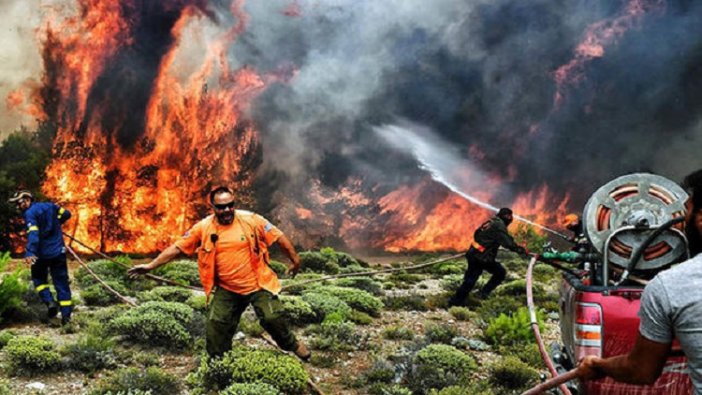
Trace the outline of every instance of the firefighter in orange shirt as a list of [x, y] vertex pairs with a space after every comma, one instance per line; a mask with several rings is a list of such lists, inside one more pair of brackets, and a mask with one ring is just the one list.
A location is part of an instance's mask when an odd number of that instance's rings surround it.
[[200, 278], [209, 302], [206, 327], [206, 350], [211, 357], [220, 356], [230, 349], [241, 315], [250, 303], [253, 307], [263, 328], [268, 331], [281, 348], [291, 351], [304, 360], [309, 359], [310, 353], [304, 344], [296, 339], [292, 331], [280, 316], [281, 303], [277, 297], [281, 287], [276, 274], [268, 265], [268, 247], [277, 242], [292, 264], [288, 269], [294, 276], [300, 268], [300, 260], [292, 244], [281, 231], [261, 216], [247, 211], [234, 209], [234, 195], [232, 190], [226, 187], [218, 187], [211, 192], [209, 197], [214, 213], [197, 223], [179, 240], [167, 248], [148, 264], [138, 265], [129, 270], [130, 276], [144, 274], [171, 261], [182, 252], [189, 255], [197, 252]]

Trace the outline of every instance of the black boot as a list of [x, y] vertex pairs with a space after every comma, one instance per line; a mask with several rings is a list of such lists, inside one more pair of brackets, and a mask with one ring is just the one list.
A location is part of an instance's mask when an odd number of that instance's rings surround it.
[[62, 317], [61, 325], [64, 326], [69, 325], [71, 321], [70, 317], [69, 317], [63, 316], [65, 317]]
[[53, 301], [48, 303], [47, 304], [48, 311], [47, 314], [49, 319], [56, 317], [59, 311], [59, 306], [57, 302]]

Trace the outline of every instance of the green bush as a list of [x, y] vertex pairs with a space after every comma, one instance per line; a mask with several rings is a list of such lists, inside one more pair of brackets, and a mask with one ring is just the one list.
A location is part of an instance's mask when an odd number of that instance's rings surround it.
[[511, 314], [526, 305], [526, 300], [518, 298], [506, 296], [495, 296], [483, 301], [481, 305], [477, 309], [477, 313], [483, 320], [487, 322], [503, 314]]
[[409, 380], [410, 388], [416, 392], [422, 394], [427, 392], [432, 389], [440, 389], [454, 385], [464, 385], [469, 383], [471, 371], [477, 368], [475, 360], [470, 356], [451, 346], [443, 344], [432, 344], [419, 351], [415, 356], [412, 363], [412, 368]]
[[299, 361], [295, 358], [275, 351], [250, 349], [243, 346], [236, 345], [233, 349], [220, 358], [211, 359], [203, 357], [197, 371], [187, 377], [187, 382], [196, 389], [193, 393], [205, 393], [226, 389], [231, 383], [263, 383], [271, 385], [284, 394], [296, 395], [305, 393], [309, 377]]
[[543, 246], [548, 240], [548, 236], [543, 232], [538, 230], [534, 227], [525, 223], [521, 222], [517, 224], [513, 234], [516, 243], [522, 245], [526, 245], [526, 247], [530, 252], [539, 253], [543, 252]]
[[349, 266], [341, 267], [339, 273], [342, 274], [359, 273], [363, 273], [368, 271], [368, 269], [363, 267], [359, 265], [351, 265]]
[[306, 334], [315, 336], [309, 342], [310, 347], [317, 350], [328, 351], [350, 351], [364, 349], [368, 340], [366, 336], [356, 330], [355, 326], [352, 322], [343, 321], [339, 312], [331, 315], [319, 325], [312, 325], [306, 330]]
[[114, 347], [114, 342], [110, 339], [99, 336], [94, 333], [88, 332], [80, 337], [77, 342], [69, 345], [65, 347], [63, 353], [69, 358], [68, 367], [80, 371], [88, 373], [92, 373], [100, 369], [111, 368], [116, 365], [116, 356], [113, 351]]
[[207, 300], [205, 295], [192, 294], [188, 300], [184, 303], [186, 304], [195, 310], [203, 312], [207, 310]]
[[271, 260], [269, 263], [269, 267], [276, 273], [278, 277], [282, 277], [287, 271], [289, 267], [285, 264], [281, 262], [275, 260]]
[[452, 386], [446, 387], [440, 390], [436, 390], [434, 389], [429, 392], [429, 395], [499, 395], [493, 392], [489, 384], [484, 381], [465, 386]]
[[382, 287], [381, 283], [368, 277], [355, 277], [351, 278], [344, 278], [336, 280], [334, 283], [335, 286], [352, 288], [356, 288], [370, 293], [373, 295], [378, 296], [383, 294]]
[[357, 324], [364, 325], [368, 325], [372, 323], [373, 322], [373, 318], [369, 315], [363, 312], [361, 312], [356, 310], [352, 310], [348, 317], [347, 316], [348, 320]]
[[464, 274], [451, 274], [443, 277], [440, 281], [440, 287], [444, 290], [450, 292], [456, 292], [462, 283], [464, 278]]
[[294, 279], [286, 279], [282, 280], [282, 284], [285, 288], [285, 290], [288, 294], [297, 295], [301, 294], [304, 291], [315, 287], [325, 282], [318, 282], [300, 285], [299, 284], [311, 280], [315, 280], [320, 278], [323, 276], [321, 274], [308, 272], [309, 273], [301, 273], [297, 275]]
[[500, 354], [506, 354], [514, 356], [518, 358], [530, 366], [535, 367], [539, 366], [543, 366], [544, 363], [537, 344], [532, 342], [521, 345], [518, 345], [509, 347], [509, 349], [505, 349], [504, 351], [500, 350]]
[[390, 340], [413, 340], [415, 335], [413, 330], [403, 326], [396, 325], [385, 328], [383, 331], [383, 337]]
[[192, 308], [183, 304], [172, 302], [160, 302], [152, 301], [133, 308], [112, 320], [107, 326], [111, 333], [120, 334], [136, 342], [151, 346], [158, 346], [182, 348], [186, 347], [192, 340], [191, 336], [187, 329], [194, 316]]
[[264, 383], [233, 383], [222, 392], [220, 392], [220, 395], [282, 395], [274, 386]]
[[435, 343], [439, 343], [450, 344], [452, 339], [461, 335], [457, 327], [453, 325], [441, 323], [437, 324], [430, 324], [425, 327], [424, 331], [425, 335], [430, 342]]
[[[107, 290], [103, 285], [96, 283], [85, 288], [80, 291], [80, 297], [82, 298], [86, 305], [93, 306], [107, 306], [112, 304], [123, 303], [117, 296]], [[122, 295], [126, 295], [128, 292], [127, 288], [120, 282], [110, 280], [105, 283]]]
[[450, 299], [454, 294], [450, 292], [443, 292], [439, 293], [433, 293], [427, 295], [425, 304], [428, 309], [448, 309], [448, 303]]
[[260, 337], [264, 330], [256, 316], [243, 315], [240, 319], [238, 329], [242, 332], [251, 337]]
[[405, 271], [401, 271], [390, 274], [386, 279], [386, 280], [394, 282], [396, 285], [407, 284], [412, 285], [422, 281], [426, 278], [424, 275], [416, 273], [409, 273]]
[[153, 353], [147, 352], [138, 352], [130, 354], [130, 362], [144, 368], [152, 366], [156, 366], [160, 364], [160, 359], [158, 355]]
[[371, 316], [378, 317], [384, 305], [381, 300], [367, 292], [359, 289], [334, 286], [319, 286], [307, 292], [312, 292], [329, 296], [337, 297], [347, 304], [351, 308], [370, 314]]
[[117, 370], [114, 374], [102, 380], [97, 384], [96, 388], [92, 390], [91, 395], [132, 394], [176, 394], [180, 392], [180, 385], [178, 379], [174, 376], [163, 371], [156, 367], [150, 367], [146, 369], [130, 368]]
[[467, 263], [464, 258], [459, 260], [452, 260], [444, 262], [434, 265], [429, 268], [428, 272], [436, 276], [459, 275], [463, 276], [467, 268]]
[[309, 292], [305, 292], [302, 296], [303, 301], [307, 302], [315, 313], [317, 317], [316, 321], [321, 322], [327, 315], [338, 312], [347, 317], [351, 314], [352, 309], [343, 301], [337, 297], [326, 294], [319, 293], [313, 291]]
[[412, 391], [409, 389], [396, 384], [378, 383], [373, 383], [368, 389], [368, 395], [412, 395]]
[[161, 301], [172, 302], [185, 303], [193, 296], [193, 292], [188, 289], [171, 286], [158, 286], [148, 291], [137, 294], [138, 300], [142, 302], [151, 301]]
[[520, 393], [538, 383], [539, 379], [539, 373], [528, 365], [517, 358], [512, 356], [508, 356], [493, 364], [490, 368], [490, 381], [495, 385], [509, 389], [516, 390]]
[[459, 306], [453, 306], [449, 309], [449, 313], [455, 318], [460, 321], [468, 321], [477, 317], [477, 313], [476, 313], [465, 307]]
[[284, 320], [294, 325], [305, 325], [311, 323], [318, 322], [318, 316], [313, 309], [310, 304], [305, 301], [300, 297], [296, 296], [280, 295], [279, 298], [282, 305], [282, 309], [280, 313]]
[[[495, 345], [506, 346], [530, 342], [533, 340], [533, 332], [530, 323], [530, 315], [527, 308], [521, 307], [511, 315], [502, 314], [496, 318], [489, 321], [488, 325], [484, 332], [487, 341]], [[543, 330], [543, 320], [541, 312], [537, 311], [537, 321], [540, 329]]]
[[367, 383], [390, 383], [394, 380], [395, 376], [395, 370], [394, 365], [385, 360], [379, 359], [374, 362], [370, 369], [369, 369], [362, 375]]
[[304, 272], [312, 272], [330, 274], [338, 274], [340, 270], [340, 266], [335, 262], [320, 252], [304, 251], [299, 254], [301, 265], [301, 270]]
[[542, 284], [548, 283], [554, 280], [558, 275], [558, 271], [551, 266], [544, 264], [539, 264], [534, 267], [533, 272], [533, 276], [535, 281], [539, 283], [544, 283]]
[[3, 330], [1, 331], [0, 332], [0, 349], [3, 349], [11, 339], [17, 336], [18, 335], [14, 332], [10, 330]]
[[0, 395], [13, 395], [13, 393], [11, 389], [10, 388], [8, 380], [0, 379]]
[[370, 266], [365, 262], [361, 260], [356, 259], [350, 254], [334, 250], [332, 247], [324, 247], [320, 249], [320, 253], [330, 261], [336, 263], [342, 268], [351, 266], [366, 267]]
[[22, 297], [28, 289], [28, 284], [21, 280], [26, 270], [19, 268], [10, 273], [3, 273], [10, 261], [10, 255], [9, 251], [4, 253], [0, 253], [0, 321], [2, 321], [2, 315], [20, 307], [23, 303]]
[[416, 294], [393, 296], [383, 298], [383, 302], [387, 310], [396, 310], [419, 311], [427, 311], [428, 307], [426, 304], [426, 297], [422, 295]]
[[153, 274], [184, 285], [196, 286], [200, 286], [200, 280], [198, 267], [196, 262], [188, 260], [177, 260], [153, 270]]
[[[124, 282], [126, 279], [126, 269], [116, 263], [106, 259], [102, 259], [88, 262], [87, 266], [104, 281], [109, 281]], [[85, 288], [99, 283], [82, 265], [74, 274], [74, 278], [80, 287]]]
[[[495, 292], [496, 295], [519, 297], [526, 301], [526, 280], [522, 279], [517, 279], [504, 284], [497, 288]], [[545, 291], [543, 287], [539, 284], [532, 283], [532, 289], [534, 300], [539, 300], [545, 296]]]
[[30, 374], [42, 372], [46, 372], [58, 370], [60, 366], [60, 355], [55, 349], [54, 343], [50, 340], [43, 337], [29, 336], [18, 336], [9, 340], [8, 344], [4, 348], [8, 362], [7, 371], [13, 374]]

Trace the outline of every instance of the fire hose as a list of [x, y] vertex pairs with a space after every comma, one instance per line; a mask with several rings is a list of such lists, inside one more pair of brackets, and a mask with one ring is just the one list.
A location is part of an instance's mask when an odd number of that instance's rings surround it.
[[[109, 261], [128, 269], [130, 268], [130, 266], [111, 257], [98, 250], [95, 249], [84, 243], [72, 236], [64, 232], [63, 234], [67, 237], [81, 246]], [[193, 290], [199, 291], [203, 291], [203, 288], [183, 284], [148, 273], [144, 276], [158, 282], [159, 282], [175, 286], [187, 288]], [[78, 259], [74, 252], [72, 254]]]
[[[307, 280], [297, 283], [288, 285], [282, 288], [281, 293], [289, 288], [316, 282], [348, 277], [362, 277], [408, 270], [415, 270], [430, 266], [450, 260], [458, 258], [465, 254], [461, 253], [420, 264], [396, 268], [379, 270], [332, 275], [314, 279]], [[111, 257], [91, 247], [72, 236], [64, 233], [65, 236], [83, 247], [105, 259], [117, 264], [128, 269], [130, 266]], [[146, 273], [145, 277], [152, 279], [159, 282], [175, 286], [182, 287], [198, 291], [203, 291], [203, 288], [186, 285], [151, 274]], [[78, 259], [76, 255], [73, 255]]]
[[[559, 377], [555, 368], [547, 353], [541, 337], [533, 299], [532, 279], [533, 269], [539, 255], [532, 255], [527, 269], [526, 282], [527, 305], [529, 310], [531, 325], [542, 358], [553, 378]], [[571, 393], [563, 383], [552, 385], [549, 389], [558, 386], [563, 395], [571, 395]], [[538, 394], [542, 392], [528, 392], [524, 394]]]
[[[77, 260], [82, 267], [106, 289], [120, 300], [125, 303], [133, 307], [139, 306], [138, 304], [112, 288], [93, 271], [89, 267], [70, 246], [66, 246], [67, 251]], [[265, 341], [287, 355], [291, 353], [282, 349], [268, 336], [263, 333], [259, 336]], [[313, 390], [315, 394], [324, 395], [320, 388], [316, 385], [312, 379], [308, 377], [307, 384]], [[120, 263], [106, 256], [104, 256], [114, 262]], [[88, 247], [79, 242], [82, 246]], [[78, 241], [73, 238], [70, 238], [76, 241]], [[180, 285], [182, 284], [174, 283]]]

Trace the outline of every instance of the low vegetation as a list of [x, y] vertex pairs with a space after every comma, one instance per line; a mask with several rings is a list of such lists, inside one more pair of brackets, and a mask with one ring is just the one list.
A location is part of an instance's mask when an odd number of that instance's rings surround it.
[[[541, 360], [533, 340], [525, 305], [524, 280], [514, 274], [485, 301], [469, 296], [466, 306], [447, 307], [447, 299], [462, 281], [467, 262], [459, 258], [417, 271], [405, 271], [373, 277], [353, 277], [307, 283], [324, 275], [369, 270], [368, 264], [330, 248], [302, 253], [304, 270], [294, 279], [282, 278], [286, 290], [279, 296], [284, 320], [292, 325], [297, 337], [314, 352], [308, 365], [277, 351], [259, 338], [265, 333], [251, 308], [242, 315], [232, 351], [217, 359], [206, 359], [204, 352], [206, 298], [202, 292], [160, 284], [144, 278], [134, 281], [127, 278], [123, 267], [103, 258], [89, 262], [89, 266], [118, 291], [138, 304], [137, 308], [124, 304], [79, 267], [72, 274], [76, 308], [72, 327], [53, 328], [45, 321], [46, 308], [27, 286], [27, 273], [10, 271], [1, 277], [13, 291], [5, 293], [0, 284], [0, 298], [12, 294], [6, 316], [27, 324], [0, 331], [0, 356], [4, 374], [0, 374], [0, 393], [21, 393], [26, 383], [38, 375], [48, 376], [61, 375], [66, 382], [80, 377], [88, 394], [203, 394], [249, 395], [308, 394], [309, 373], [325, 393], [350, 393], [380, 395], [516, 394], [537, 382]], [[196, 262], [182, 259], [160, 268], [155, 274], [185, 285], [200, 286]], [[554, 296], [547, 283], [541, 282], [534, 289], [538, 305], [554, 304]], [[555, 278], [556, 272], [538, 267], [534, 274], [543, 279]], [[288, 268], [283, 263], [273, 260], [270, 266], [281, 275]], [[499, 257], [508, 265], [519, 268], [524, 262], [511, 262], [509, 255]], [[436, 255], [429, 254], [415, 259], [415, 263], [437, 259]], [[539, 324], [544, 327], [544, 312], [538, 312]], [[130, 257], [119, 257], [120, 261], [132, 265]], [[47, 334], [36, 337], [34, 327]]]

